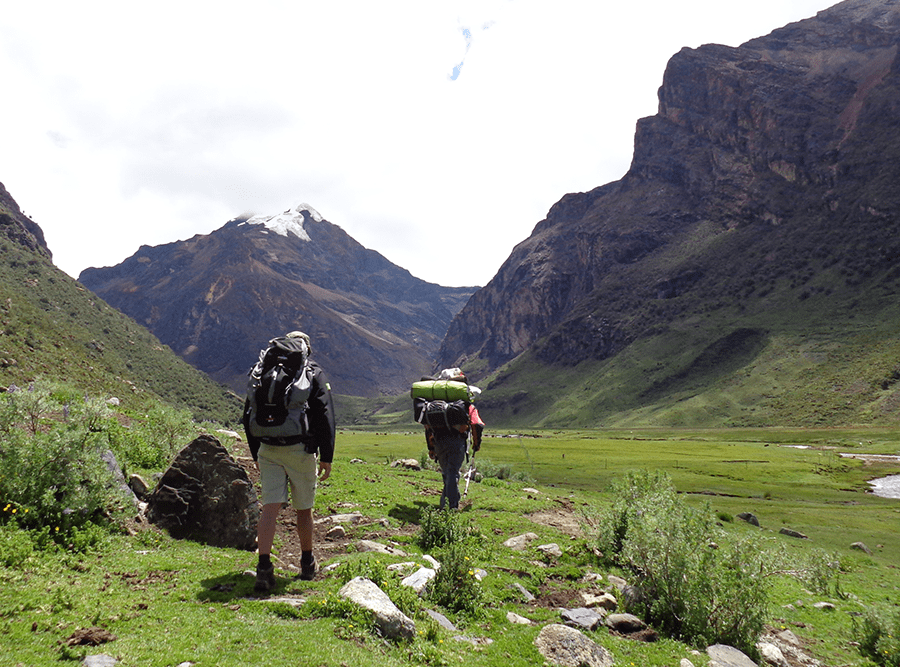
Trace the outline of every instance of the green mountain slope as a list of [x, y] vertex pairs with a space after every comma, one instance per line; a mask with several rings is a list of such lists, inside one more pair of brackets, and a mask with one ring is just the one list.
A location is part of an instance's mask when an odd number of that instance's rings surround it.
[[126, 406], [138, 410], [159, 401], [190, 412], [198, 419], [232, 423], [239, 417], [240, 398], [184, 362], [144, 328], [108, 305], [53, 265], [42, 238], [30, 233], [16, 204], [1, 186], [3, 196], [0, 200], [0, 323], [0, 386], [7, 387], [11, 384], [26, 386], [37, 379], [62, 382], [85, 391], [117, 398]]

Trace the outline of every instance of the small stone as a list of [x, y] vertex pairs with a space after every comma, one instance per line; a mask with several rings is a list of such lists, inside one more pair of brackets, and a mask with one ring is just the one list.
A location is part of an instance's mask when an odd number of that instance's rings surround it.
[[325, 537], [328, 540], [337, 540], [346, 537], [346, 531], [342, 525], [336, 525], [326, 532]]
[[529, 543], [538, 538], [536, 534], [529, 532], [524, 534], [507, 539], [503, 544], [505, 546], [514, 550], [521, 551], [525, 549], [529, 544]]
[[533, 625], [533, 622], [529, 619], [513, 612], [508, 612], [506, 616], [507, 620], [513, 624], [528, 625]]
[[871, 556], [873, 552], [862, 542], [855, 542], [850, 545], [850, 548], [861, 551]]
[[792, 529], [786, 528], [781, 528], [779, 533], [787, 536], [796, 538], [801, 539], [808, 539], [808, 536]]
[[575, 625], [581, 628], [592, 631], [598, 628], [603, 622], [603, 616], [592, 609], [583, 607], [570, 610], [563, 610], [561, 614], [562, 619], [568, 624]]
[[558, 558], [562, 556], [562, 551], [558, 544], [554, 543], [540, 545], [536, 548], [546, 555]]
[[398, 467], [406, 469], [418, 471], [422, 469], [419, 463], [416, 459], [409, 458], [407, 459], [398, 459], [391, 463], [391, 467]]
[[648, 626], [639, 618], [631, 614], [625, 613], [618, 614], [612, 614], [606, 617], [605, 624], [610, 628], [622, 634], [629, 634], [643, 630]]

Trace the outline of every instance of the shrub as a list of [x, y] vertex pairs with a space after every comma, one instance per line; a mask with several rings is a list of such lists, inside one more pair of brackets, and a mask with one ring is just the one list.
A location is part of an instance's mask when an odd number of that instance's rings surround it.
[[854, 619], [854, 634], [857, 638], [860, 653], [879, 665], [886, 667], [900, 667], [900, 612], [895, 616], [892, 623], [870, 610], [858, 624]]
[[475, 570], [475, 564], [465, 543], [453, 543], [441, 552], [440, 561], [442, 566], [437, 571], [435, 576], [426, 588], [426, 595], [429, 600], [452, 611], [476, 615], [484, 608], [484, 592]]
[[688, 507], [677, 494], [668, 476], [659, 472], [635, 472], [614, 485], [615, 498], [611, 507], [600, 514], [597, 525], [597, 545], [606, 559], [632, 573], [639, 593], [629, 604], [635, 612], [660, 631], [674, 638], [700, 645], [719, 643], [730, 644], [753, 656], [757, 638], [762, 629], [768, 602], [766, 558], [756, 544], [746, 541], [720, 547], [715, 543], [716, 531], [715, 516], [708, 507], [698, 510]]
[[13, 523], [0, 524], [0, 564], [8, 568], [20, 568], [28, 559], [31, 555], [35, 546], [28, 532], [20, 529]]
[[419, 534], [417, 540], [422, 549], [427, 551], [436, 548], [463, 541], [474, 535], [476, 531], [469, 520], [457, 511], [447, 511], [436, 508], [430, 507], [423, 510]]

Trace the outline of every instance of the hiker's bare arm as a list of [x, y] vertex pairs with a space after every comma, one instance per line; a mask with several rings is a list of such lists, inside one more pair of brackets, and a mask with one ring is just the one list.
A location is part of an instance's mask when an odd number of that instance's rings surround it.
[[319, 480], [323, 481], [329, 478], [331, 471], [332, 464], [329, 462], [319, 462]]

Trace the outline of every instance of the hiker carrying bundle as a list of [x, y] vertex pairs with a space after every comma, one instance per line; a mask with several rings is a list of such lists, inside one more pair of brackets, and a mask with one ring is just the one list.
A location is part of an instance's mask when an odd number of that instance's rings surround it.
[[448, 503], [451, 509], [458, 509], [460, 497], [459, 488], [460, 468], [469, 457], [468, 442], [471, 437], [472, 455], [480, 449], [484, 424], [473, 401], [481, 393], [479, 389], [468, 384], [465, 376], [459, 368], [443, 370], [437, 379], [425, 378], [413, 384], [411, 392], [415, 420], [425, 426], [425, 435], [429, 456], [440, 464], [443, 478], [443, 490], [440, 502], [441, 509]]
[[242, 421], [252, 457], [257, 463], [260, 475], [262, 512], [258, 524], [258, 541], [259, 561], [254, 591], [269, 592], [276, 584], [271, 554], [278, 514], [289, 498], [297, 514], [297, 530], [301, 546], [301, 579], [312, 579], [317, 571], [313, 550], [313, 529], [312, 510], [317, 482], [329, 478], [333, 458], [336, 430], [330, 385], [320, 367], [310, 359], [311, 349], [309, 336], [302, 332], [296, 331], [269, 341], [268, 347], [260, 352], [259, 361], [251, 368]]

